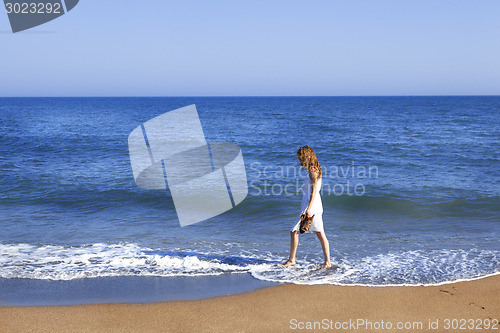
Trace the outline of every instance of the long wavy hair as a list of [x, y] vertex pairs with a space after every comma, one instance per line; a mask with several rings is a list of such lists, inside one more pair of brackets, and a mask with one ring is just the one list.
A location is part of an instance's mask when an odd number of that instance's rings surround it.
[[307, 145], [299, 148], [297, 152], [297, 156], [301, 166], [308, 170], [309, 174], [316, 174], [317, 178], [321, 178], [322, 174], [322, 169], [318, 161], [315, 153], [312, 148]]

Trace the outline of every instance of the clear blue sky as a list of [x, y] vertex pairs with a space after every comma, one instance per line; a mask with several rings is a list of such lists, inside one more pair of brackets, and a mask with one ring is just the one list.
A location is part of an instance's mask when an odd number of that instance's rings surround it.
[[161, 0], [140, 1], [80, 0], [79, 4], [70, 12], [55, 20], [25, 32], [12, 34], [5, 11], [0, 12], [1, 61], [0, 66], [0, 96], [195, 96], [298, 95], [500, 95], [500, 1], [466, 0], [365, 0], [314, 0], [310, 1], [278, 0], [199, 0]]

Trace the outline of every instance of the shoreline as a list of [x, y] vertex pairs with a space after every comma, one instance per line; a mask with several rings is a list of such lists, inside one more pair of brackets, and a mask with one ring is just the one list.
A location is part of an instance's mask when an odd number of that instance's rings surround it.
[[33, 279], [21, 278], [0, 278], [0, 306], [44, 306], [108, 304], [129, 304], [158, 303], [175, 301], [198, 300], [246, 293], [266, 287], [283, 285], [287, 284], [303, 286], [329, 286], [379, 288], [402, 287], [430, 287], [443, 286], [456, 283], [475, 281], [496, 276], [500, 276], [500, 272], [473, 278], [429, 284], [395, 284], [377, 285], [355, 284], [324, 284], [320, 283], [314, 284], [266, 281], [255, 278], [248, 272], [227, 274], [192, 276], [172, 276], [168, 277], [154, 276], [123, 276], [95, 277], [66, 280]]
[[273, 282], [258, 280], [246, 273], [199, 276], [174, 276], [168, 277], [146, 276], [129, 276], [97, 277], [67, 280], [8, 279], [0, 278], [0, 306], [46, 306], [100, 304], [117, 304], [121, 303], [132, 304], [150, 303], [204, 299], [250, 292], [257, 289], [278, 284]]
[[[436, 286], [415, 286], [372, 288], [363, 286], [305, 285], [288, 284], [266, 287], [246, 293], [205, 299], [138, 304], [108, 304], [57, 306], [0, 307], [0, 327], [8, 332], [24, 331], [51, 332], [76, 331], [88, 332], [102, 331], [111, 332], [134, 331], [175, 331], [260, 332], [280, 332], [313, 328], [311, 325], [323, 325], [314, 328], [334, 331], [368, 332], [373, 331], [394, 331], [397, 324], [420, 323], [421, 327], [415, 327], [405, 331], [431, 332], [458, 331], [452, 327], [446, 328], [446, 321], [457, 320], [457, 326], [461, 320], [466, 320], [465, 325], [470, 325], [470, 320], [474, 320], [474, 325], [482, 325], [482, 332], [500, 332], [500, 324], [496, 324], [497, 329], [485, 329], [486, 322], [494, 323], [500, 319], [500, 274], [475, 280], [458, 282]], [[355, 325], [360, 319], [373, 327]], [[346, 324], [349, 326], [336, 328], [335, 325]], [[392, 329], [387, 329], [390, 322]]]

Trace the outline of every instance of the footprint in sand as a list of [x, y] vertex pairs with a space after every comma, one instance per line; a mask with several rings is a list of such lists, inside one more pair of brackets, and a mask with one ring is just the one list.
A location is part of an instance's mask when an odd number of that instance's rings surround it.
[[451, 292], [443, 289], [438, 290], [443, 293], [445, 293], [449, 295], [453, 295], [455, 294]]
[[449, 294], [450, 295], [454, 295], [457, 291], [458, 290], [454, 287], [452, 287], [453, 292], [451, 291], [450, 291], [443, 289], [438, 290], [443, 293]]
[[483, 306], [481, 306], [473, 302], [470, 302], [469, 305], [472, 306], [476, 307], [480, 309], [483, 309], [484, 311], [485, 307]]

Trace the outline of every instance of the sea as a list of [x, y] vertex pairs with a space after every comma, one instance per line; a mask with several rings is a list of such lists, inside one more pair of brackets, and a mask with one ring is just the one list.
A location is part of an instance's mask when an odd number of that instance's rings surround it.
[[[250, 279], [277, 283], [384, 286], [401, 285], [433, 285], [500, 274], [500, 96], [407, 96], [403, 97], [202, 97], [58, 98], [0, 98], [0, 282], [45, 280], [64, 281], [101, 278], [152, 277], [183, 277], [192, 281], [201, 277], [246, 275]], [[129, 153], [128, 137], [135, 128], [158, 115], [192, 104], [196, 105], [206, 142], [232, 142], [240, 147], [246, 171], [248, 194], [243, 201], [230, 210], [201, 222], [181, 227], [170, 191], [144, 189], [135, 184]], [[322, 269], [323, 255], [319, 240], [314, 234], [300, 235], [296, 267], [279, 267], [288, 258], [291, 227], [298, 221], [305, 172], [299, 166], [295, 151], [304, 144], [313, 148], [323, 169], [321, 196], [325, 231], [330, 243], [333, 269]]]

